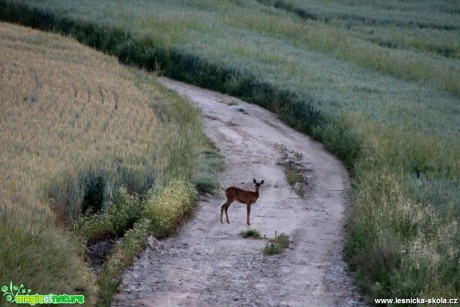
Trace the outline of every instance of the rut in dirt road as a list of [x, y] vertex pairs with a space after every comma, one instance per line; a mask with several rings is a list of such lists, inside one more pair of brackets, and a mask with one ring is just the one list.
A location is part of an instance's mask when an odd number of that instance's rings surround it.
[[[246, 224], [246, 205], [236, 202], [229, 208], [230, 224], [220, 222], [221, 207], [226, 201], [223, 191], [218, 198], [202, 196], [194, 218], [182, 228], [177, 236], [160, 242], [152, 238], [148, 248], [124, 276], [120, 293], [114, 296], [113, 306], [334, 306], [349, 306], [362, 305], [359, 294], [352, 285], [342, 258], [343, 239], [349, 183], [347, 172], [339, 161], [324, 150], [322, 146], [283, 124], [271, 113], [257, 106], [248, 104], [235, 98], [163, 78], [162, 82], [171, 89], [187, 97], [202, 110], [205, 131], [226, 158], [227, 169], [222, 180], [222, 187], [234, 186], [254, 191], [253, 179], [264, 180], [258, 200], [251, 208], [251, 227], [259, 231], [265, 237], [275, 237], [275, 232], [288, 234], [292, 245], [280, 255], [266, 256], [262, 252], [267, 240], [242, 239], [239, 233], [249, 228]], [[286, 182], [285, 167], [293, 167], [301, 171], [303, 181], [297, 185], [298, 193]]]

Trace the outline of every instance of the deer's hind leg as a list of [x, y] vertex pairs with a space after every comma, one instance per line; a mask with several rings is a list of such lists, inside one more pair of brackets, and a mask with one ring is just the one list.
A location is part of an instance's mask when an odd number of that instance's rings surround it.
[[228, 209], [232, 203], [232, 201], [228, 200], [227, 201], [227, 202], [222, 205], [221, 208], [221, 215], [220, 220], [222, 224], [223, 222], [222, 220], [224, 211], [225, 211], [226, 219], [228, 224], [230, 223], [229, 220], [227, 210], [228, 212]]

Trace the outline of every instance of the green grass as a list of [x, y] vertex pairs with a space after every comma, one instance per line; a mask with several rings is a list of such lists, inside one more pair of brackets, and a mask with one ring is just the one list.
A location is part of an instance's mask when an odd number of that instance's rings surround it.
[[411, 50], [427, 52], [437, 55], [460, 59], [460, 45], [458, 38], [460, 28], [458, 15], [459, 5], [450, 1], [408, 1], [404, 3], [392, 1], [383, 3], [377, 2], [364, 3], [360, 1], [329, 1], [328, 5], [324, 5], [324, 1], [311, 1], [307, 2], [298, 0], [285, 1], [257, 0], [264, 4], [274, 6], [295, 14], [306, 20], [322, 21], [331, 25], [336, 25], [350, 29], [352, 34], [386, 48]]
[[[371, 299], [376, 297], [436, 295], [446, 297], [458, 297], [460, 292], [459, 244], [460, 198], [460, 142], [458, 137], [460, 122], [460, 65], [458, 60], [459, 4], [454, 1], [391, 1], [387, 2], [337, 1], [297, 1], [241, 1], [237, 2], [201, 0], [183, 1], [115, 1], [109, 5], [103, 1], [44, 0], [39, 2], [27, 0], [13, 2], [2, 0], [1, 18], [72, 35], [84, 43], [115, 55], [122, 61], [149, 69], [158, 69], [165, 75], [241, 97], [276, 112], [286, 123], [318, 139], [345, 163], [351, 174], [354, 204], [348, 224], [346, 255], [351, 266], [357, 273], [357, 281]], [[442, 265], [428, 266], [429, 259], [438, 259]], [[411, 211], [418, 212], [417, 216], [397, 217]], [[432, 254], [428, 253], [429, 246], [436, 246]]]
[[275, 238], [269, 239], [265, 246], [263, 251], [265, 255], [272, 255], [281, 254], [284, 250], [285, 249], [289, 247], [290, 243], [289, 236], [283, 233], [282, 233], [278, 235], [275, 233]]
[[306, 183], [302, 173], [301, 173], [297, 170], [291, 167], [287, 166], [286, 165], [285, 170], [286, 179], [288, 183], [297, 195], [298, 195], [302, 198], [304, 197], [305, 193], [305, 185]]
[[[0, 29], [1, 52], [0, 63], [0, 97], [2, 101], [0, 120], [2, 146], [0, 150], [0, 192], [2, 199], [0, 206], [0, 238], [2, 245], [0, 252], [0, 280], [2, 285], [22, 283], [36, 293], [55, 293], [84, 294], [87, 305], [110, 304], [111, 295], [121, 277], [122, 270], [129, 267], [150, 233], [158, 233], [156, 215], [149, 217], [145, 210], [154, 192], [179, 181], [186, 188], [187, 203], [177, 203], [189, 212], [196, 197], [195, 185], [191, 182], [193, 177], [211, 164], [218, 165], [218, 155], [211, 163], [207, 160], [197, 163], [201, 153], [209, 148], [209, 142], [204, 137], [198, 110], [179, 96], [161, 86], [151, 74], [121, 66], [117, 60], [83, 46], [71, 39], [18, 26], [2, 23]], [[122, 238], [112, 253], [100, 276], [96, 277], [83, 261], [85, 244], [113, 237]], [[174, 216], [168, 227], [168, 234], [173, 232], [182, 222], [183, 216]], [[215, 183], [219, 168], [207, 177]]]
[[290, 168], [286, 168], [285, 172], [286, 174], [286, 178], [289, 185], [294, 186], [297, 182], [301, 182], [302, 178], [301, 174], [298, 173], [294, 170]]
[[132, 228], [134, 224], [140, 219], [143, 207], [141, 205], [139, 199], [127, 193], [126, 188], [121, 187], [116, 193], [112, 205], [109, 206], [96, 213], [90, 213], [81, 217], [75, 222], [73, 232], [86, 242], [95, 242], [109, 238], [115, 238], [122, 237], [125, 231]]
[[32, 290], [33, 294], [38, 293], [42, 294], [55, 293], [81, 294], [85, 295], [85, 302], [90, 305], [95, 305], [97, 297], [98, 289], [93, 272], [83, 264], [81, 259], [84, 246], [64, 231], [56, 229], [53, 225], [53, 220], [48, 213], [37, 208], [32, 212], [24, 211], [19, 208], [11, 208], [0, 206], [0, 236], [2, 243], [0, 250], [1, 286], [8, 285], [12, 281], [14, 285], [22, 283]]
[[219, 192], [220, 188], [219, 182], [217, 178], [220, 173], [224, 171], [225, 167], [225, 161], [223, 156], [210, 147], [210, 149], [207, 149], [201, 152], [197, 160], [197, 169], [192, 177], [192, 181], [195, 185], [199, 193], [207, 193], [215, 195]]
[[247, 229], [249, 230], [241, 231], [240, 234], [243, 238], [250, 238], [257, 239], [261, 239], [262, 237], [260, 233], [260, 232], [255, 229]]
[[266, 246], [264, 248], [263, 253], [266, 255], [274, 255], [281, 254], [282, 252], [282, 248], [278, 245], [272, 242], [267, 242]]
[[133, 228], [127, 231], [122, 239], [117, 242], [117, 244], [109, 257], [105, 262], [102, 272], [98, 280], [99, 291], [98, 298], [98, 306], [110, 306], [113, 294], [122, 281], [122, 276], [125, 270], [132, 266], [133, 262], [146, 246], [147, 240], [150, 233], [151, 223], [149, 219], [140, 219], [134, 226]]

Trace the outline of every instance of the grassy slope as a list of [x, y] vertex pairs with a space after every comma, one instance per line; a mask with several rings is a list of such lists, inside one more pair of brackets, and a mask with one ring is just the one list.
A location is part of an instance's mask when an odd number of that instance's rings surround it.
[[[89, 170], [105, 172], [105, 178], [113, 189], [118, 186], [122, 175], [134, 175], [129, 169], [144, 165], [151, 173], [144, 179], [155, 176], [152, 162], [158, 142], [157, 129], [158, 121], [152, 108], [149, 94], [140, 90], [136, 85], [136, 77], [120, 66], [114, 58], [108, 58], [87, 48], [75, 47], [76, 43], [69, 39], [57, 41], [57, 37], [44, 34], [39, 35], [23, 30], [12, 29], [4, 24], [2, 28], [2, 82], [1, 86], [2, 104], [1, 136], [2, 140], [2, 188], [9, 192], [4, 194], [8, 202], [21, 202], [17, 195], [36, 197], [37, 190], [48, 190], [52, 195], [55, 208], [61, 210], [58, 223], [71, 218], [68, 206], [73, 205], [58, 203], [69, 196], [77, 197], [79, 187], [68, 186], [72, 191], [57, 191], [49, 185], [55, 180], [59, 181], [73, 173], [77, 176]], [[143, 183], [133, 183], [132, 190], [141, 189]], [[30, 204], [36, 202], [28, 198], [21, 203]], [[115, 172], [117, 167], [127, 170]], [[110, 197], [108, 190], [105, 199]]]
[[[130, 193], [142, 193], [153, 185], [160, 186], [172, 180], [190, 180], [202, 141], [201, 126], [198, 113], [174, 94], [160, 86], [152, 77], [142, 72], [128, 69], [120, 65], [117, 60], [85, 47], [70, 39], [0, 22], [0, 132], [0, 173], [0, 193], [2, 201], [0, 208], [0, 280], [1, 285], [23, 283], [35, 293], [84, 293], [89, 306], [95, 304], [97, 289], [94, 276], [82, 261], [83, 245], [60, 227], [54, 225], [71, 226], [81, 211], [81, 207], [92, 181], [103, 180], [100, 203], [111, 204], [119, 187], [124, 186]], [[148, 233], [145, 228], [149, 221], [141, 221], [134, 235], [138, 247]], [[122, 262], [117, 261], [118, 266], [129, 260], [125, 255]], [[139, 247], [133, 248], [128, 243], [128, 249], [137, 251]], [[108, 275], [112, 281], [115, 276]]]
[[460, 55], [459, 29], [458, 5], [450, 1], [408, 1], [404, 3], [397, 1], [373, 2], [363, 2], [358, 0], [342, 1], [327, 1], [315, 0], [306, 2], [299, 0], [280, 1], [270, 0], [258, 0], [259, 2], [270, 5], [292, 12], [305, 19], [320, 20], [330, 24], [334, 24], [347, 27], [356, 35], [367, 40], [389, 48], [417, 50], [459, 59]]
[[[458, 242], [460, 155], [458, 132], [460, 113], [458, 101], [460, 79], [457, 44], [450, 45], [451, 37], [458, 37], [458, 4], [446, 0], [432, 8], [428, 2], [392, 2], [384, 8], [373, 8], [351, 1], [343, 5], [333, 1], [327, 2], [332, 9], [318, 2], [310, 8], [316, 17], [306, 20], [295, 15], [296, 5], [304, 9], [300, 1], [290, 1], [291, 6], [278, 9], [252, 1], [229, 2], [225, 1], [116, 1], [109, 4], [103, 1], [46, 1], [32, 4], [38, 8], [74, 20], [82, 19], [103, 27], [109, 26], [129, 31], [131, 43], [108, 49], [124, 60], [131, 61], [150, 68], [155, 67], [174, 77], [242, 96], [280, 113], [286, 121], [320, 139], [334, 152], [343, 158], [352, 172], [354, 184], [355, 205], [349, 224], [350, 238], [346, 249], [351, 265], [360, 273], [359, 281], [371, 298], [393, 295], [441, 294], [454, 297], [460, 291]], [[421, 29], [413, 20], [418, 14], [431, 15]], [[421, 37], [435, 47], [422, 48], [410, 40]], [[362, 16], [372, 16], [371, 21], [363, 20]], [[402, 35], [396, 38], [392, 35], [395, 30]], [[384, 42], [388, 37], [396, 41]]]

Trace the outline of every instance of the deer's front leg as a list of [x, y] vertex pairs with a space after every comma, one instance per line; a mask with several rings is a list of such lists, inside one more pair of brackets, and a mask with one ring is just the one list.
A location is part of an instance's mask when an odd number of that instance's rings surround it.
[[250, 225], [250, 219], [251, 207], [251, 203], [247, 203], [247, 225], [251, 226]]

